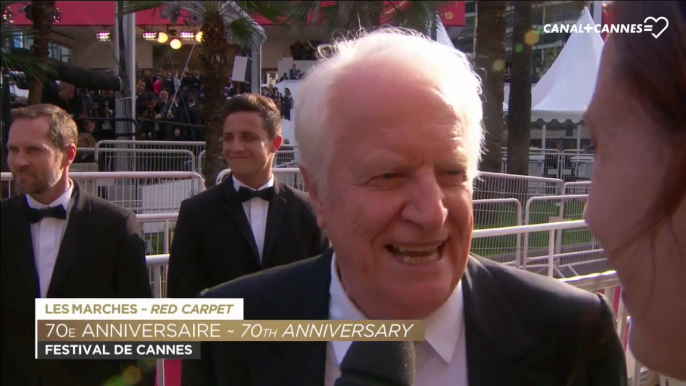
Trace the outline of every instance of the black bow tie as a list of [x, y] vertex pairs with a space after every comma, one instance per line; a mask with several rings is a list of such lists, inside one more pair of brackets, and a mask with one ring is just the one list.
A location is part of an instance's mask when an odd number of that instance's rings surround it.
[[260, 198], [266, 201], [270, 201], [274, 194], [274, 188], [272, 187], [265, 188], [261, 190], [255, 190], [249, 189], [245, 187], [240, 187], [236, 194], [241, 202], [245, 202], [250, 200], [254, 198]]
[[31, 208], [27, 206], [27, 213], [30, 223], [36, 223], [40, 221], [46, 217], [52, 217], [60, 219], [67, 219], [67, 213], [62, 204], [54, 207], [49, 207], [38, 209]]

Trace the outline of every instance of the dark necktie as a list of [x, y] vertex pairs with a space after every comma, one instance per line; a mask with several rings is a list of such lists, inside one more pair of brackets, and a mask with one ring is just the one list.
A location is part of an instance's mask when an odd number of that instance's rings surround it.
[[261, 190], [255, 190], [249, 189], [245, 187], [240, 187], [237, 193], [237, 195], [241, 203], [248, 201], [254, 198], [260, 198], [266, 201], [270, 201], [274, 194], [274, 188], [272, 187], [265, 188]]
[[59, 205], [54, 207], [49, 207], [38, 209], [31, 208], [27, 206], [27, 213], [30, 223], [36, 223], [40, 221], [46, 217], [52, 217], [60, 219], [67, 219], [67, 213], [63, 206]]

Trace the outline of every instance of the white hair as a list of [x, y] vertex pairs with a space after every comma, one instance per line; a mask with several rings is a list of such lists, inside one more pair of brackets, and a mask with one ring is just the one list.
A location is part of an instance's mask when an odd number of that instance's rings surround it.
[[461, 135], [466, 153], [468, 178], [471, 182], [477, 175], [483, 144], [481, 82], [466, 55], [455, 49], [431, 40], [416, 32], [397, 28], [387, 28], [368, 33], [363, 33], [356, 39], [343, 39], [319, 48], [320, 62], [309, 71], [301, 82], [295, 106], [295, 137], [300, 149], [300, 164], [321, 182], [328, 168], [331, 143], [325, 143], [334, 136], [326, 134], [330, 123], [336, 118], [329, 101], [342, 74], [351, 73], [351, 69], [364, 72], [369, 60], [377, 63], [381, 60], [397, 64], [412, 71], [413, 77], [436, 89], [459, 118]]

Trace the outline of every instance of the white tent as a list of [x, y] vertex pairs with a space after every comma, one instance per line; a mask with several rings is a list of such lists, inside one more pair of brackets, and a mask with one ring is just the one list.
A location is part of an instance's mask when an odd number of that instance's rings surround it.
[[[555, 61], [552, 65], [532, 90], [532, 120], [542, 119], [547, 120], [555, 119], [562, 121], [569, 119], [579, 122], [583, 114], [591, 100], [595, 87], [601, 54], [604, 44], [600, 34], [595, 31], [595, 25], [588, 9], [585, 8], [577, 23], [577, 29], [582, 28], [581, 32], [573, 32]], [[587, 33], [587, 26], [591, 27]]]

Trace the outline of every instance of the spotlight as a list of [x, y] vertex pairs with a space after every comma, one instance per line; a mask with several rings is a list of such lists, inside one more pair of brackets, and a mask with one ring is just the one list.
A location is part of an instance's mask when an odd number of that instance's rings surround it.
[[157, 34], [154, 32], [144, 32], [142, 35], [144, 39], [149, 41], [151, 40], [155, 40]]
[[163, 44], [167, 42], [169, 38], [167, 34], [163, 32], [159, 32], [158, 35], [157, 41]]
[[96, 34], [98, 40], [101, 41], [109, 41], [110, 39], [110, 32], [105, 31], [101, 31]]
[[170, 47], [173, 49], [177, 49], [181, 48], [182, 44], [180, 40], [178, 39], [173, 39], [170, 43]]
[[193, 32], [183, 31], [181, 32], [180, 33], [180, 37], [183, 39], [193, 39], [194, 37], [194, 36]]
[[195, 39], [198, 43], [202, 43], [203, 36], [203, 32], [201, 31], [200, 31], [195, 35]]

